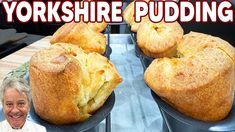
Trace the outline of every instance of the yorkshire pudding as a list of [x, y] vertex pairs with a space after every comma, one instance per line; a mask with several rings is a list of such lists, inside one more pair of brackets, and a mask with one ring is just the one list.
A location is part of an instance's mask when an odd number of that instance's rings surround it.
[[158, 95], [164, 100], [181, 112], [189, 116], [199, 120], [208, 121], [216, 121], [221, 120], [226, 117], [229, 113], [231, 109], [233, 103], [234, 95], [234, 88], [235, 74], [234, 70], [235, 58], [235, 51], [234, 47], [227, 42], [219, 38], [204, 34], [193, 32], [188, 33], [190, 34], [185, 35], [181, 41], [178, 46], [178, 50], [180, 58], [167, 58], [155, 59], [149, 66], [144, 74], [144, 79], [148, 86]]
[[138, 30], [137, 33], [137, 43], [142, 52], [146, 55], [153, 58], [166, 57], [171, 57], [175, 55], [176, 53], [176, 49], [178, 42], [182, 39], [183, 35], [183, 30], [179, 23], [176, 22], [172, 23], [166, 23], [162, 21], [163, 22], [155, 23], [147, 22], [141, 25]]
[[62, 42], [60, 43], [71, 43], [76, 45], [83, 49], [86, 52], [96, 52], [102, 54], [105, 52], [106, 48], [106, 38], [104, 34], [97, 32], [92, 29], [96, 27], [91, 27], [87, 24], [82, 22], [77, 23], [73, 22], [70, 23], [67, 23], [65, 24], [56, 31], [53, 35], [50, 42], [51, 42], [51, 44]]
[[104, 22], [96, 22], [92, 23], [92, 22], [87, 23], [90, 28], [97, 32], [101, 32], [104, 31], [108, 24], [107, 23], [103, 21]]
[[32, 92], [32, 98], [34, 107], [37, 114], [43, 119], [51, 123], [56, 124], [66, 124], [84, 121], [103, 105], [106, 100], [115, 88], [122, 80], [113, 64], [105, 57], [97, 53], [90, 53], [86, 54], [83, 50], [77, 47], [76, 45], [59, 43], [59, 44], [52, 45], [49, 49], [45, 49], [40, 51], [33, 55], [30, 61], [29, 72], [30, 80], [30, 84]]

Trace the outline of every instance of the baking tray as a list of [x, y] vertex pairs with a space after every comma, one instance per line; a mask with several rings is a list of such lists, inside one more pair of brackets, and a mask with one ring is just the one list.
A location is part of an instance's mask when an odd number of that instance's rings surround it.
[[[31, 104], [31, 108], [29, 114], [29, 120], [30, 120], [38, 124], [45, 126], [48, 132], [81, 132], [90, 131], [94, 131], [96, 126], [107, 117], [108, 117], [114, 105], [115, 101], [115, 95], [113, 91], [112, 93], [101, 108], [93, 114], [93, 115], [83, 122], [79, 123], [72, 124], [66, 125], [55, 125], [48, 122], [42, 119], [35, 113], [35, 108], [34, 110], [33, 104]], [[110, 120], [110, 118], [108, 118], [106, 119], [106, 123], [107, 125], [107, 120]], [[106, 132], [108, 132], [111, 130], [107, 131], [106, 129]]]
[[190, 117], [183, 114], [172, 107], [164, 101], [156, 94], [151, 90], [152, 97], [153, 97], [158, 106], [165, 121], [165, 123], [167, 127], [170, 132], [181, 132], [182, 130], [186, 132], [208, 132], [217, 131], [222, 132], [235, 131], [235, 100], [234, 100], [232, 109], [231, 110], [228, 116], [224, 119], [220, 121], [214, 122], [206, 122], [194, 119]]
[[140, 60], [143, 67], [144, 72], [146, 69], [151, 63], [154, 59], [154, 58], [149, 57], [144, 54], [138, 46], [137, 41], [137, 35], [136, 33], [131, 31], [131, 26], [128, 24], [127, 26], [129, 30], [133, 44], [135, 45], [135, 53], [136, 55]]

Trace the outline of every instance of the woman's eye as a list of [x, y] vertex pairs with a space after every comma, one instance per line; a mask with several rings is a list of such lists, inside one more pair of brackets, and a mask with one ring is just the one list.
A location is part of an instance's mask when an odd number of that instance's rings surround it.
[[6, 106], [8, 107], [12, 107], [14, 105], [11, 103], [7, 103]]
[[19, 107], [22, 107], [26, 104], [23, 102], [19, 103], [18, 104]]

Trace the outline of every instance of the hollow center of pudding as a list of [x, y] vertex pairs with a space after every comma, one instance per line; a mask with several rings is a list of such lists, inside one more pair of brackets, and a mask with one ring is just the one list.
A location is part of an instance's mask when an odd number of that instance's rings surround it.
[[158, 33], [159, 28], [160, 27], [156, 27], [154, 28]]
[[70, 51], [70, 55], [74, 56], [78, 56], [77, 55], [74, 51]]
[[163, 26], [157, 25], [159, 26], [155, 26], [154, 29], [155, 31], [159, 33], [163, 32], [165, 28]]
[[53, 58], [51, 62], [57, 64], [59, 64], [65, 62], [67, 59], [67, 57], [63, 55], [59, 55], [61, 56], [55, 57], [54, 60]]

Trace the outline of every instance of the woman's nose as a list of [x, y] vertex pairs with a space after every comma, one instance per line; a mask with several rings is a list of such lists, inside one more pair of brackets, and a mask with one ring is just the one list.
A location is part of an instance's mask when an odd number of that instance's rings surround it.
[[18, 113], [19, 111], [18, 107], [16, 106], [14, 106], [11, 111], [13, 113]]

